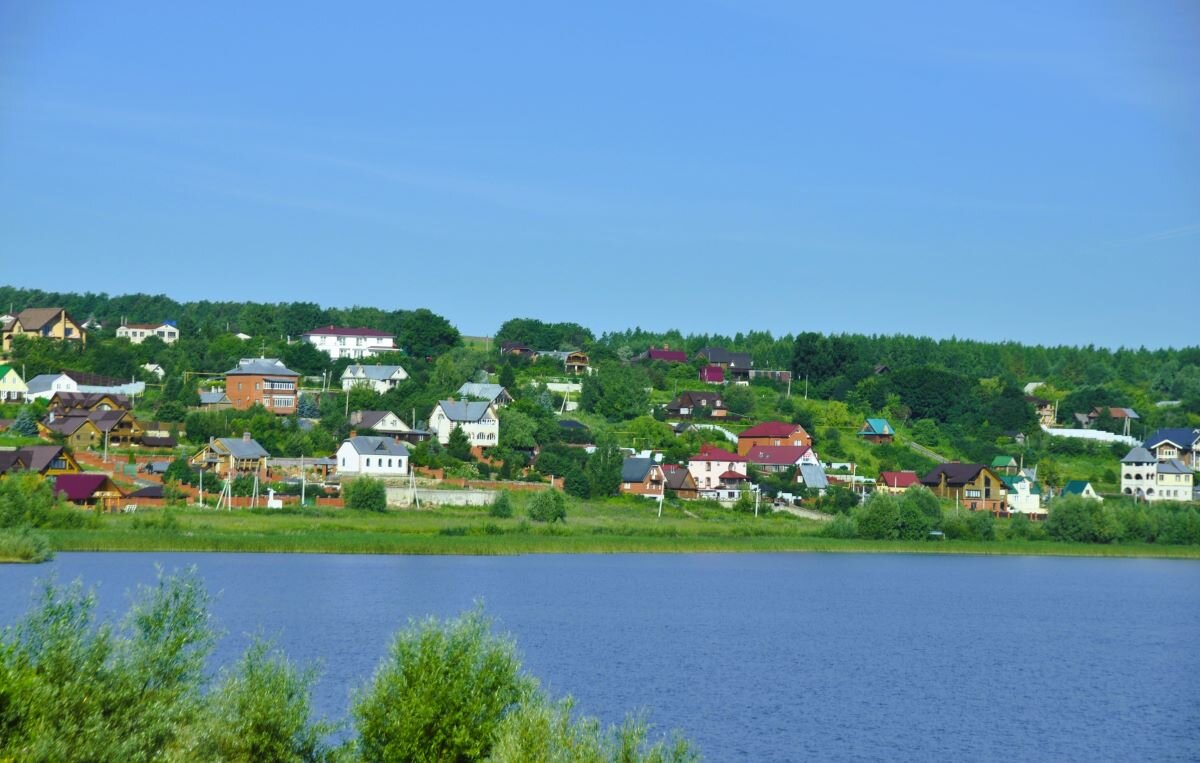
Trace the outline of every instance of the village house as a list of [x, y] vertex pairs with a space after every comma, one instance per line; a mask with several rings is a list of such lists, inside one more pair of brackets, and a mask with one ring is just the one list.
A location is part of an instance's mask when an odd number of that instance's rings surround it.
[[24, 465], [23, 469], [45, 476], [53, 476], [61, 474], [72, 474], [82, 472], [81, 468], [73, 456], [63, 445], [38, 445], [23, 447], [13, 451], [15, 460]]
[[1179, 459], [1159, 460], [1157, 456], [1145, 447], [1140, 446], [1132, 449], [1121, 461], [1121, 494], [1152, 502], [1161, 501], [1193, 501], [1194, 476], [1191, 469]]
[[1200, 469], [1200, 428], [1166, 428], [1158, 430], [1145, 440], [1144, 447], [1155, 455], [1157, 459], [1161, 462], [1177, 459], [1189, 466], [1194, 470]]
[[564, 360], [564, 367], [566, 372], [575, 375], [581, 375], [590, 373], [590, 358], [586, 353], [577, 350], [569, 352]]
[[1006, 500], [1009, 515], [1017, 513], [1024, 514], [1031, 519], [1043, 519], [1047, 516], [1042, 506], [1042, 491], [1040, 486], [1034, 481], [1021, 474], [1001, 475], [1001, 479], [1007, 488]]
[[190, 459], [190, 464], [196, 467], [223, 477], [234, 477], [249, 474], [266, 474], [269, 454], [247, 431], [239, 438], [214, 438]]
[[125, 497], [124, 491], [106, 474], [89, 472], [90, 473], [61, 474], [54, 477], [53, 492], [79, 508], [97, 508], [102, 511], [116, 511]]
[[1085, 480], [1072, 480], [1067, 482], [1060, 492], [1060, 496], [1077, 496], [1091, 499], [1103, 502], [1103, 498], [1095, 490], [1091, 483]]
[[67, 392], [74, 393], [87, 393], [135, 396], [143, 394], [145, 390], [145, 383], [140, 381], [127, 382], [116, 378], [72, 370], [65, 369], [56, 374], [41, 374], [27, 381], [26, 399], [50, 399], [57, 393]]
[[132, 401], [127, 395], [100, 393], [57, 392], [49, 400], [47, 410], [49, 414], [66, 415], [74, 413], [86, 413], [96, 411], [132, 411]]
[[492, 447], [498, 444], [499, 437], [499, 421], [495, 406], [488, 402], [475, 402], [448, 400], [440, 400], [432, 411], [429, 420], [429, 432], [436, 437], [442, 445], [448, 444], [451, 432], [456, 428], [462, 428], [472, 446], [483, 447]]
[[225, 410], [234, 408], [232, 402], [222, 388], [215, 388], [210, 390], [199, 392], [198, 395], [201, 409], [211, 411]]
[[921, 484], [919, 475], [913, 471], [882, 471], [876, 483], [876, 491], [896, 495], [902, 494], [910, 488]]
[[15, 450], [11, 451], [0, 451], [0, 480], [6, 477], [11, 473], [29, 470], [28, 457]]
[[645, 352], [635, 357], [634, 360], [639, 362], [644, 361], [661, 361], [669, 363], [688, 363], [687, 352], [676, 350], [670, 350], [669, 345], [664, 345], [662, 349], [651, 347]]
[[225, 393], [236, 410], [245, 410], [257, 404], [278, 415], [291, 415], [296, 412], [299, 374], [287, 368], [280, 360], [272, 358], [240, 359], [238, 366], [225, 373]]
[[1106, 415], [1122, 425], [1122, 434], [1130, 437], [1131, 425], [1133, 421], [1140, 420], [1140, 416], [1132, 408], [1120, 407], [1108, 407], [1098, 406], [1086, 414], [1076, 414], [1076, 418], [1084, 428], [1090, 429], [1095, 427], [1098, 421]]
[[507, 355], [530, 360], [532, 362], [537, 360], [538, 353], [524, 343], [517, 341], [507, 341], [501, 343], [499, 348], [501, 355]]
[[753, 364], [751, 357], [748, 353], [740, 352], [732, 352], [722, 347], [705, 347], [697, 352], [697, 356], [711, 366], [715, 366], [722, 369], [724, 375], [732, 381], [739, 382], [749, 381]]
[[867, 441], [876, 444], [889, 444], [893, 442], [895, 431], [886, 419], [878, 418], [868, 418], [864, 423], [862, 427], [858, 430], [857, 435]]
[[797, 480], [807, 488], [816, 492], [819, 497], [824, 497], [830, 485], [829, 479], [822, 464], [801, 463], [798, 470]]
[[738, 440], [737, 449], [739, 454], [744, 455], [748, 452], [750, 448], [762, 446], [812, 446], [812, 439], [802, 425], [773, 421], [768, 421], [751, 427], [738, 434]]
[[707, 411], [709, 416], [716, 418], [725, 418], [728, 412], [723, 402], [722, 397], [719, 391], [686, 391], [681, 393], [666, 406], [667, 413], [671, 416], [681, 418], [693, 418], [701, 411]]
[[990, 467], [998, 474], [1016, 475], [1019, 470], [1019, 463], [1014, 457], [1006, 455], [995, 456]]
[[688, 469], [702, 495], [709, 495], [724, 500], [736, 500], [748, 478], [747, 461], [745, 457], [711, 445], [705, 444], [697, 455], [691, 457], [688, 462]]
[[23, 401], [28, 393], [28, 388], [21, 376], [14, 367], [4, 364], [0, 364], [0, 404]]
[[809, 446], [783, 445], [777, 446], [765, 445], [752, 447], [744, 454], [748, 463], [764, 473], [778, 474], [796, 468], [805, 463], [815, 465], [821, 464], [818, 457]]
[[86, 345], [86, 331], [60, 306], [50, 308], [30, 308], [22, 311], [0, 326], [0, 348], [5, 352], [11, 351], [13, 339], [17, 336], [51, 339], [63, 341], [76, 341]]
[[620, 493], [647, 496], [657, 498], [664, 495], [665, 477], [662, 468], [651, 458], [629, 457], [624, 459], [621, 472], [621, 482]]
[[953, 499], [968, 509], [974, 511], [987, 511], [996, 515], [1004, 515], [1008, 512], [1007, 488], [999, 476], [987, 465], [952, 462], [941, 464], [922, 477], [921, 483], [942, 498]]
[[408, 375], [404, 368], [398, 365], [371, 365], [355, 364], [346, 367], [340, 378], [343, 391], [359, 387], [370, 388], [381, 395], [398, 386], [400, 382], [408, 379]]
[[80, 411], [61, 415], [50, 412], [45, 421], [38, 423], [39, 434], [46, 438], [60, 437], [74, 450], [93, 450], [108, 447], [125, 447], [140, 444], [143, 433], [142, 427], [128, 410], [104, 410]]
[[679, 498], [683, 500], [694, 500], [699, 498], [699, 492], [694, 478], [689, 470], [676, 464], [667, 464], [662, 466], [666, 490], [671, 491]]
[[464, 399], [476, 400], [488, 402], [498, 409], [513, 402], [513, 398], [504, 387], [498, 384], [468, 382], [461, 385], [456, 394]]
[[1033, 395], [1025, 395], [1024, 400], [1034, 406], [1037, 413], [1040, 426], [1048, 428], [1057, 427], [1057, 404]]
[[311, 330], [301, 335], [301, 339], [329, 355], [332, 360], [348, 357], [357, 359], [371, 357], [379, 354], [397, 351], [393, 335], [385, 332], [369, 328], [352, 328], [331, 325]]
[[409, 452], [407, 448], [390, 437], [368, 436], [351, 436], [342, 443], [337, 452], [338, 474], [342, 476], [404, 477], [409, 475]]
[[116, 337], [130, 340], [134, 344], [140, 344], [150, 337], [157, 337], [167, 344], [173, 344], [179, 340], [179, 331], [174, 321], [165, 321], [160, 323], [140, 323], [124, 324], [116, 329]]

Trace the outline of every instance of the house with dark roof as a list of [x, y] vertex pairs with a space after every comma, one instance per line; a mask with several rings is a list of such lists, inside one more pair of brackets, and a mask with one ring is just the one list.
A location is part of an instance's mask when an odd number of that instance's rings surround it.
[[769, 421], [758, 424], [747, 429], [738, 434], [738, 453], [744, 455], [753, 447], [762, 446], [812, 446], [812, 438], [802, 425], [775, 421]]
[[749, 381], [753, 364], [749, 353], [739, 352], [732, 352], [723, 347], [704, 347], [697, 352], [697, 357], [710, 365], [720, 367], [731, 381]]
[[86, 345], [86, 332], [62, 307], [31, 308], [20, 311], [11, 321], [5, 322], [0, 328], [0, 348], [5, 352], [11, 351], [13, 339], [18, 336], [42, 339], [51, 339], [63, 341], [76, 341]]
[[506, 355], [536, 361], [538, 353], [526, 344], [518, 341], [507, 341], [501, 343], [499, 348], [501, 355]]
[[287, 368], [280, 360], [273, 358], [249, 358], [240, 360], [238, 366], [225, 372], [225, 393], [236, 410], [245, 410], [257, 404], [278, 415], [291, 415], [296, 412], [298, 403], [298, 384], [300, 374]]
[[39, 434], [47, 438], [61, 437], [74, 450], [98, 449], [104, 447], [122, 447], [141, 444], [144, 430], [128, 410], [97, 410], [87, 411], [82, 410], [64, 415], [50, 413], [45, 421], [38, 423]]
[[201, 409], [214, 411], [230, 409], [234, 408], [232, 402], [225, 393], [224, 389], [216, 388], [209, 391], [203, 391], [198, 393]]
[[349, 357], [357, 359], [371, 357], [379, 354], [397, 351], [394, 335], [377, 329], [361, 327], [344, 327], [330, 325], [310, 330], [301, 335], [301, 339], [329, 355], [332, 360]]
[[78, 412], [83, 412], [121, 410], [128, 411], [132, 410], [132, 403], [129, 396], [120, 394], [71, 392], [55, 392], [49, 400], [47, 411], [52, 414], [65, 415]]
[[1144, 447], [1153, 453], [1159, 461], [1168, 461], [1174, 459], [1178, 459], [1195, 470], [1200, 468], [1200, 428], [1188, 428], [1164, 428], [1158, 430], [1145, 440]]
[[668, 464], [662, 466], [665, 482], [665, 489], [672, 492], [679, 498], [685, 500], [694, 500], [699, 498], [699, 491], [694, 478], [689, 470], [676, 464]]
[[876, 482], [876, 491], [897, 495], [905, 492], [910, 488], [921, 484], [919, 475], [913, 471], [882, 471]]
[[661, 467], [652, 458], [644, 457], [626, 457], [622, 463], [620, 493], [625, 494], [647, 496], [657, 498], [664, 495], [665, 476]]
[[921, 483], [942, 498], [953, 499], [959, 504], [972, 511], [988, 511], [997, 516], [1004, 516], [1008, 514], [1007, 487], [999, 476], [988, 465], [951, 462], [939, 465], [921, 478]]
[[79, 473], [82, 469], [72, 455], [63, 445], [38, 445], [19, 448], [15, 451], [18, 457], [25, 465], [25, 469], [46, 476]]
[[61, 474], [54, 477], [53, 489], [55, 494], [76, 506], [82, 508], [98, 508], [103, 511], [116, 510], [126, 493], [106, 474], [89, 472], [73, 474]]
[[344, 441], [337, 451], [338, 476], [406, 477], [409, 473], [409, 452], [407, 448], [390, 437], [370, 436], [351, 436]]
[[256, 473], [264, 475], [268, 473], [267, 465], [270, 455], [247, 431], [239, 438], [214, 438], [189, 460], [191, 466], [223, 476], [237, 476]]
[[709, 365], [701, 368], [699, 372], [699, 378], [701, 382], [712, 384], [725, 384], [725, 369], [719, 366], [713, 365]]
[[876, 444], [887, 444], [893, 442], [895, 433], [894, 429], [886, 419], [878, 418], [868, 418], [857, 432], [857, 436], [861, 437], [867, 441]]
[[14, 450], [12, 451], [0, 451], [0, 479], [10, 473], [29, 470], [28, 457], [23, 457], [20, 452]]
[[709, 416], [716, 418], [723, 418], [727, 416], [728, 412], [724, 404], [721, 391], [686, 391], [679, 394], [675, 399], [668, 403], [666, 408], [668, 415], [679, 418], [693, 418], [701, 411], [707, 411]]
[[1140, 416], [1132, 408], [1122, 407], [1098, 406], [1091, 411], [1087, 413], [1085, 418], [1081, 418], [1080, 414], [1076, 414], [1076, 419], [1080, 421], [1085, 428], [1093, 428], [1106, 415], [1122, 425], [1122, 435], [1130, 436], [1131, 425], [1133, 421], [1140, 420]]
[[434, 408], [429, 417], [429, 431], [443, 445], [448, 444], [451, 432], [458, 427], [463, 430], [472, 446], [484, 448], [498, 445], [500, 431], [498, 414], [495, 406], [491, 402], [472, 401], [440, 400]]

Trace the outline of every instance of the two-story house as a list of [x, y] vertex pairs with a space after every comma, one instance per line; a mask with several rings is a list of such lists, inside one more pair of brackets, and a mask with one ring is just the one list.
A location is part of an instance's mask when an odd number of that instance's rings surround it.
[[987, 511], [999, 516], [1008, 512], [1007, 487], [999, 476], [987, 465], [951, 462], [939, 465], [921, 478], [921, 483], [940, 497], [954, 499], [966, 508], [973, 511]]
[[620, 493], [626, 494], [647, 496], [657, 498], [664, 495], [665, 476], [661, 467], [652, 458], [638, 457], [629, 457], [624, 459], [622, 466]]
[[220, 476], [229, 476], [234, 477], [247, 474], [265, 474], [267, 470], [268, 452], [247, 431], [239, 438], [214, 438], [190, 459], [191, 464], [203, 470], [212, 472]]
[[240, 359], [238, 366], [225, 373], [225, 393], [235, 410], [245, 410], [257, 404], [279, 415], [291, 415], [297, 411], [299, 374], [287, 368], [280, 360], [272, 358]]
[[747, 461], [745, 457], [711, 445], [705, 444], [697, 455], [691, 457], [688, 462], [688, 469], [702, 495], [713, 495], [722, 499], [736, 500], [747, 480]]
[[0, 364], [0, 404], [23, 401], [28, 391], [27, 385], [15, 368], [5, 364]]
[[682, 418], [692, 418], [702, 411], [707, 411], [712, 418], [725, 418], [728, 412], [725, 406], [720, 391], [686, 391], [681, 393], [667, 405], [667, 411], [670, 416]]
[[1057, 407], [1055, 403], [1033, 395], [1025, 395], [1024, 400], [1033, 406], [1037, 413], [1040, 426], [1049, 428], [1057, 426]]
[[434, 408], [429, 419], [429, 430], [443, 446], [449, 442], [450, 433], [456, 428], [462, 428], [472, 446], [485, 447], [492, 447], [498, 444], [499, 436], [499, 419], [494, 405], [490, 402], [442, 400]]
[[498, 384], [468, 382], [461, 385], [456, 394], [464, 399], [485, 401], [493, 405], [498, 409], [513, 402], [513, 398], [503, 386]]
[[86, 331], [61, 307], [31, 308], [22, 311], [0, 326], [0, 349], [6, 352], [11, 351], [13, 338], [17, 336], [26, 336], [34, 338], [54, 339], [62, 341], [76, 341], [86, 345]]
[[1024, 514], [1031, 519], [1043, 519], [1047, 516], [1042, 506], [1042, 491], [1038, 483], [1020, 474], [1000, 476], [1007, 489], [1006, 499], [1009, 514]]
[[401, 382], [409, 378], [404, 368], [398, 365], [372, 365], [354, 364], [346, 367], [340, 378], [343, 391], [359, 387], [366, 387], [383, 394], [396, 387]]
[[337, 452], [337, 471], [340, 476], [406, 477], [409, 473], [409, 451], [404, 445], [389, 437], [371, 436], [351, 436], [342, 443]]
[[173, 344], [179, 340], [179, 330], [174, 321], [165, 321], [160, 323], [134, 323], [121, 325], [116, 331], [116, 337], [130, 340], [134, 344], [140, 344], [150, 337], [156, 337], [168, 344]]
[[1145, 440], [1144, 447], [1150, 451], [1161, 462], [1177, 459], [1189, 466], [1194, 470], [1200, 469], [1200, 428], [1166, 428], [1158, 430]]
[[302, 340], [307, 342], [326, 353], [334, 360], [345, 357], [354, 358], [365, 358], [396, 351], [394, 335], [371, 328], [351, 328], [331, 325], [314, 329], [301, 335]]
[[744, 455], [748, 463], [756, 467], [762, 473], [782, 473], [790, 469], [797, 469], [802, 464], [820, 465], [820, 461], [817, 456], [809, 446], [795, 445], [763, 445], [750, 448]]
[[744, 455], [753, 447], [770, 446], [812, 446], [812, 438], [802, 425], [773, 421], [769, 421], [751, 427], [738, 434], [738, 442], [737, 449], [739, 454]]
[[721, 347], [705, 347], [697, 352], [697, 357], [704, 360], [711, 366], [716, 366], [723, 370], [726, 377], [733, 381], [746, 381], [750, 379], [753, 363], [749, 353], [739, 352], [733, 352]]

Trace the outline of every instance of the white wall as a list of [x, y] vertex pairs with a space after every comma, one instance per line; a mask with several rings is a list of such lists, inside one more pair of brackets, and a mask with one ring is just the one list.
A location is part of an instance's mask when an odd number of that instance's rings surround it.
[[388, 476], [401, 477], [408, 476], [408, 458], [394, 455], [364, 455], [357, 452], [349, 442], [344, 442], [337, 452], [337, 472], [342, 475], [366, 475], [383, 477]]

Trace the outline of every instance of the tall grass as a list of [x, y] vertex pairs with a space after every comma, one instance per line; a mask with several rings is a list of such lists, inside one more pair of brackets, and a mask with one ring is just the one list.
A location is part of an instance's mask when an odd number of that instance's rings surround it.
[[53, 557], [53, 552], [49, 540], [45, 535], [26, 528], [16, 530], [8, 530], [0, 531], [0, 562], [17, 562], [38, 563], [46, 561]]

